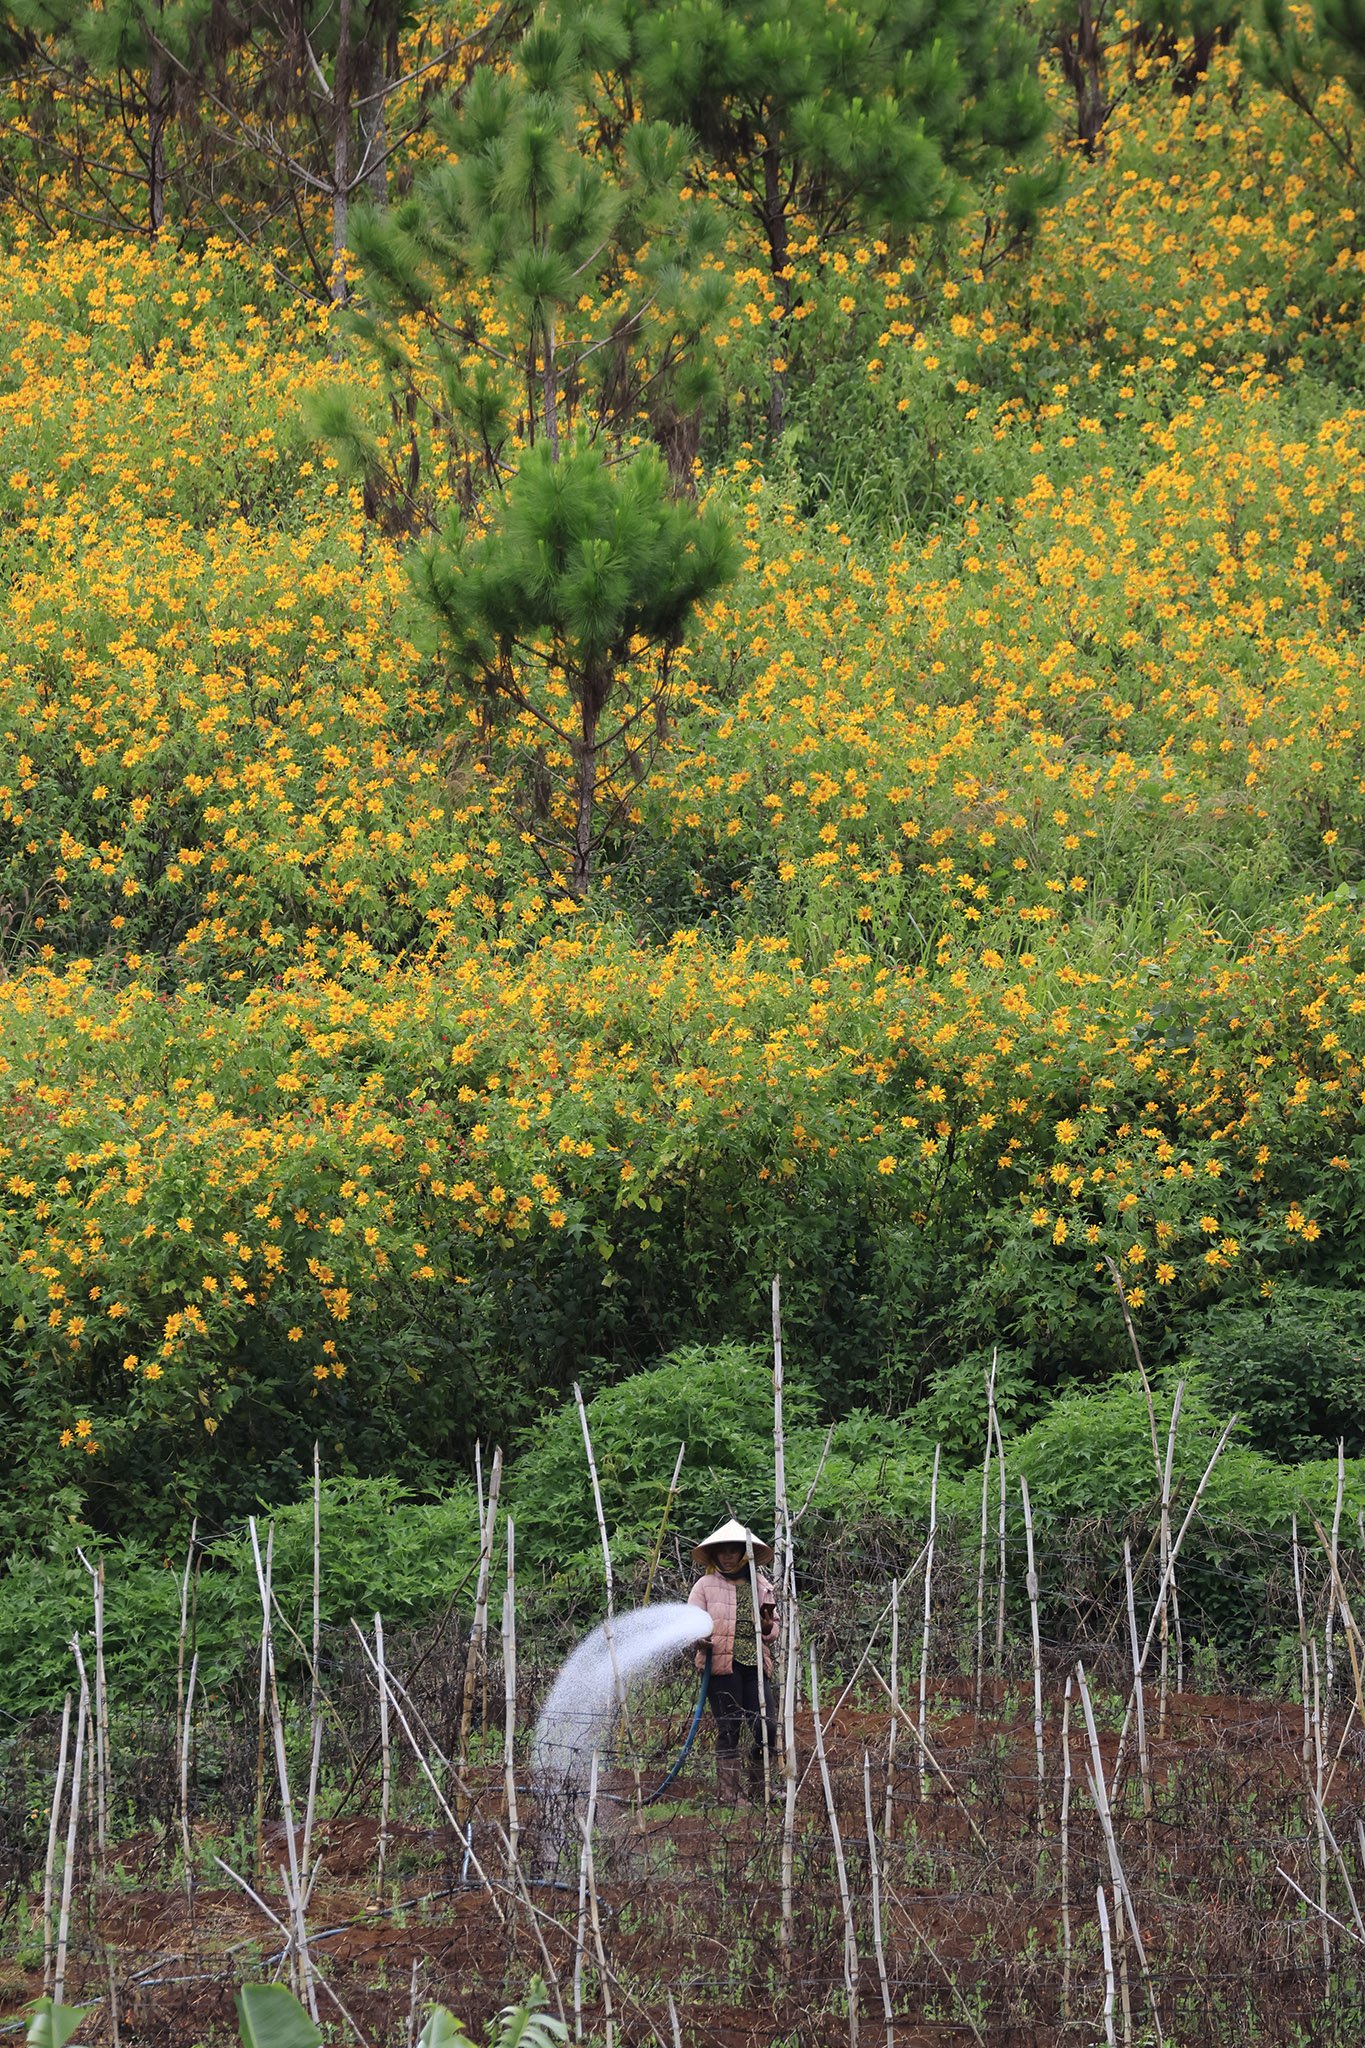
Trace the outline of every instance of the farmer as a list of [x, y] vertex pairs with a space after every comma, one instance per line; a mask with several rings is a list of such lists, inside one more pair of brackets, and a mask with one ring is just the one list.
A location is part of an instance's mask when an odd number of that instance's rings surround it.
[[[740, 1730], [750, 1734], [749, 1769], [751, 1788], [762, 1792], [764, 1740], [771, 1760], [775, 1752], [776, 1716], [770, 1679], [772, 1667], [771, 1644], [777, 1634], [777, 1615], [773, 1585], [756, 1566], [772, 1562], [773, 1550], [733, 1518], [693, 1548], [693, 1563], [703, 1572], [690, 1591], [689, 1602], [709, 1614], [713, 1624], [710, 1644], [712, 1663], [708, 1695], [717, 1726], [717, 1780], [721, 1796], [734, 1801], [740, 1790]], [[756, 1635], [762, 1639], [762, 1690], [756, 1659]], [[706, 1653], [698, 1651], [697, 1666], [703, 1669]], [[758, 1601], [757, 1630], [754, 1609], [755, 1587]]]

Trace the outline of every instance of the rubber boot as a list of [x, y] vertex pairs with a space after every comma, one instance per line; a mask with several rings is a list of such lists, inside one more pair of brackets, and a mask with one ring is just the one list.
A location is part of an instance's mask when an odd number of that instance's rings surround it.
[[717, 1793], [720, 1803], [733, 1806], [738, 1803], [741, 1793], [740, 1761], [737, 1755], [717, 1757]]

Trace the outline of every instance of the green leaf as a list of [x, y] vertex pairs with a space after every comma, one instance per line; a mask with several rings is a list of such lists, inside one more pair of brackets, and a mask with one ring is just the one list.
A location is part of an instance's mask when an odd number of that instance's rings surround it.
[[444, 2006], [434, 2005], [428, 2009], [428, 2016], [418, 2041], [418, 2048], [466, 2048], [469, 2038], [461, 2023]]
[[28, 2048], [65, 2048], [75, 2033], [89, 2008], [54, 2004], [50, 1997], [44, 1996], [34, 2002], [30, 2010], [32, 2014], [27, 2035]]
[[320, 2048], [322, 2034], [295, 1997], [281, 1984], [246, 1984], [235, 1995], [243, 2048]]

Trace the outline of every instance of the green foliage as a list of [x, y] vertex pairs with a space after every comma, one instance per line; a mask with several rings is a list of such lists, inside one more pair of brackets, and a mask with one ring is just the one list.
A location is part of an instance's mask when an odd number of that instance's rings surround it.
[[1277, 1463], [1289, 1465], [1334, 1454], [1339, 1441], [1350, 1459], [1365, 1456], [1365, 1299], [1358, 1293], [1303, 1286], [1286, 1280], [1275, 1287], [1266, 1300], [1206, 1317], [1190, 1332], [1189, 1357], [1205, 1388], [1241, 1416], [1245, 1440]]
[[76, 2033], [90, 2008], [71, 2007], [57, 2004], [45, 1994], [30, 2006], [31, 2017], [26, 2036], [29, 2048], [64, 2048]]
[[564, 786], [560, 799], [533, 791], [530, 831], [551, 875], [565, 874], [574, 897], [587, 894], [604, 841], [620, 824], [666, 729], [673, 659], [693, 610], [731, 576], [736, 554], [724, 514], [675, 497], [663, 459], [646, 451], [615, 467], [590, 440], [577, 439], [562, 449], [546, 440], [526, 453], [491, 516], [476, 529], [453, 513], [439, 539], [421, 552], [415, 571], [418, 592], [434, 619], [451, 680], [464, 697], [507, 706], [529, 730], [539, 766], [559, 768]]
[[322, 2034], [294, 1995], [283, 1984], [244, 1984], [235, 1996], [242, 2048], [320, 2048]]
[[[353, 1616], [365, 1623], [378, 1610], [394, 1625], [436, 1617], [460, 1600], [471, 1606], [479, 1545], [477, 1504], [468, 1485], [454, 1488], [439, 1500], [418, 1501], [392, 1480], [325, 1483], [322, 1500], [322, 1620], [327, 1629], [344, 1628]], [[91, 1618], [90, 1578], [74, 1552], [78, 1541], [93, 1545], [88, 1530], [54, 1530], [46, 1555], [11, 1554], [0, 1579], [0, 1708], [21, 1718], [54, 1708], [72, 1684], [70, 1637], [88, 1631]], [[112, 1688], [125, 1699], [151, 1696], [175, 1660], [184, 1558], [129, 1541], [103, 1551], [106, 1571], [106, 1655]], [[196, 1559], [192, 1612], [202, 1683], [212, 1695], [235, 1688], [254, 1655], [259, 1629], [259, 1598], [249, 1539], [243, 1530], [208, 1543]], [[305, 1639], [310, 1626], [312, 1578], [312, 1503], [307, 1500], [274, 1509], [273, 1587], [285, 1621]], [[281, 1671], [287, 1675], [297, 1662], [297, 1642], [283, 1627], [276, 1647]]]
[[1310, 120], [1316, 132], [1328, 142], [1340, 167], [1354, 186], [1365, 177], [1365, 7], [1360, 0], [1313, 0], [1310, 20], [1285, 0], [1263, 0], [1257, 34], [1246, 40], [1245, 51], [1254, 74], [1278, 91]]
[[[727, 1343], [713, 1347], [687, 1347], [653, 1368], [596, 1393], [587, 1406], [613, 1556], [622, 1562], [651, 1553], [680, 1444], [687, 1448], [670, 1522], [680, 1538], [694, 1541], [733, 1512], [761, 1529], [772, 1517], [772, 1396], [770, 1368], [761, 1351]], [[594, 1506], [577, 1409], [568, 1403], [540, 1425], [511, 1470], [507, 1496], [517, 1521], [519, 1551], [564, 1575], [600, 1573]], [[788, 1389], [787, 1416], [796, 1434], [812, 1420], [813, 1405], [798, 1385]]]

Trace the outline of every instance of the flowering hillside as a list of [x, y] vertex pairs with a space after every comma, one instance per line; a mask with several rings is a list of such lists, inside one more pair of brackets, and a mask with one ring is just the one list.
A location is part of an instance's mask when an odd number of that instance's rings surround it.
[[[231, 1512], [250, 1488], [288, 1493], [314, 1441], [361, 1471], [446, 1469], [478, 1436], [514, 1431], [596, 1358], [622, 1372], [682, 1343], [759, 1334], [770, 1273], [782, 1270], [792, 1353], [828, 1408], [907, 1406], [954, 1360], [1002, 1346], [1038, 1406], [1059, 1382], [1103, 1380], [1128, 1359], [1110, 1265], [1153, 1364], [1183, 1358], [1223, 1307], [1361, 1285], [1365, 963], [1358, 894], [1365, 868], [1365, 409], [1360, 212], [1326, 138], [1226, 51], [1191, 94], [1155, 64], [1111, 116], [1095, 157], [1075, 154], [1031, 241], [997, 259], [970, 215], [939, 242], [811, 232], [793, 246], [790, 361], [772, 367], [779, 289], [732, 215], [725, 261], [731, 295], [716, 338], [724, 398], [698, 444], [698, 489], [734, 519], [741, 566], [692, 623], [660, 752], [615, 828], [603, 881], [582, 901], [538, 863], [522, 794], [527, 712], [493, 726], [457, 690], [411, 592], [408, 547], [311, 427], [310, 403], [340, 384], [381, 442], [398, 435], [374, 361], [258, 247], [40, 230], [15, 206], [0, 259], [0, 946], [0, 1327], [14, 1526], [53, 1497], [112, 1527], [149, 1500]], [[786, 378], [786, 433], [760, 431], [771, 377]]]

